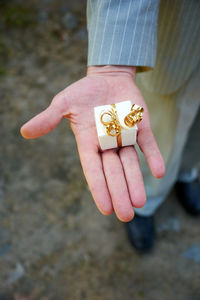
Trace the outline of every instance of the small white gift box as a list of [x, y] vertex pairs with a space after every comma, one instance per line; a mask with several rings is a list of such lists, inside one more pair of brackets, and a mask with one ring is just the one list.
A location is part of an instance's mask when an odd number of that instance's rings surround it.
[[[131, 112], [131, 109], [132, 105], [131, 101], [122, 101], [124, 102], [115, 103], [115, 109], [117, 113], [118, 121], [120, 122], [121, 128], [120, 138], [121, 142], [121, 146], [127, 146], [136, 144], [137, 130], [137, 124], [132, 127], [128, 127], [124, 122], [125, 117]], [[112, 107], [111, 105], [102, 105], [104, 106], [99, 106], [94, 108], [95, 119], [96, 123], [97, 133], [100, 146], [102, 150], [110, 149], [119, 147], [118, 141], [118, 137], [109, 135], [108, 134], [106, 130], [106, 126], [101, 122], [101, 116], [102, 114], [110, 111]]]

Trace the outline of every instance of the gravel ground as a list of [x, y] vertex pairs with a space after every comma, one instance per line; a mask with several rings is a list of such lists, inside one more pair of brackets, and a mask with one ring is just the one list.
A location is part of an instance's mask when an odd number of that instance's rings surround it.
[[84, 76], [87, 62], [87, 34], [85, 26], [85, 1], [54, 1], [50, 0], [10, 1], [0, 1], [0, 92], [1, 104], [0, 113], [1, 125], [0, 130], [1, 138], [0, 159], [1, 163], [0, 174], [0, 300], [43, 300], [52, 299], [61, 300], [69, 299], [110, 300], [114, 299], [181, 300], [200, 300], [200, 220], [188, 216], [179, 205], [173, 191], [156, 215], [156, 223], [157, 239], [154, 251], [148, 255], [137, 255], [127, 241], [123, 223], [117, 220], [114, 215], [107, 217], [98, 212], [89, 192], [80, 164], [74, 138], [67, 121], [63, 121], [55, 131], [37, 140], [27, 141], [20, 136], [19, 129], [23, 123], [46, 107], [54, 95], [68, 85]]

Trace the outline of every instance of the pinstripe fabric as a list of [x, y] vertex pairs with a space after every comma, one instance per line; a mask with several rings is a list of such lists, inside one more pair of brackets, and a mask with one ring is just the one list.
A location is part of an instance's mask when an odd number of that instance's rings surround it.
[[[154, 68], [153, 71], [138, 74], [138, 80], [145, 78], [145, 88], [153, 92], [163, 94], [170, 93], [178, 89], [189, 77], [198, 63], [200, 58], [200, 1], [194, 0], [100, 0], [88, 0], [87, 5], [88, 51], [88, 65], [105, 65], [109, 64], [143, 66]], [[159, 11], [159, 21], [157, 26], [158, 9]]]
[[157, 24], [159, 0], [87, 0], [87, 18], [88, 40], [88, 65], [103, 65], [108, 64], [131, 65], [154, 67], [155, 63], [157, 43]]
[[158, 31], [158, 38], [156, 62], [155, 67], [153, 71], [137, 74], [137, 81], [143, 80], [145, 89], [146, 89], [153, 93], [163, 94], [169, 94], [179, 89], [189, 79], [197, 65], [199, 64], [200, 60], [200, 1], [194, 0], [161, 0], [159, 12]]

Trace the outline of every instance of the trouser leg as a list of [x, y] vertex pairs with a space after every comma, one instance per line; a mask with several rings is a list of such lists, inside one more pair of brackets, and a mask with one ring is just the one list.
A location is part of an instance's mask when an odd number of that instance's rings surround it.
[[178, 178], [178, 180], [182, 181], [189, 182], [197, 178], [199, 172], [200, 166], [200, 108], [199, 110], [196, 117], [194, 122], [190, 130], [186, 144], [184, 149], [180, 168]]
[[186, 142], [189, 130], [194, 120], [198, 110], [199, 104], [200, 90], [199, 85], [196, 85], [196, 79], [195, 74], [182, 89], [170, 95], [155, 95], [144, 90], [141, 79], [137, 84], [141, 91], [150, 111], [151, 124], [152, 130], [155, 136], [164, 159], [166, 166], [166, 175], [161, 179], [156, 179], [151, 175], [142, 153], [139, 153], [147, 196], [147, 202], [143, 208], [135, 209], [136, 213], [144, 216], [148, 216], [153, 214], [166, 198], [177, 178], [177, 175], [179, 170], [184, 147]]

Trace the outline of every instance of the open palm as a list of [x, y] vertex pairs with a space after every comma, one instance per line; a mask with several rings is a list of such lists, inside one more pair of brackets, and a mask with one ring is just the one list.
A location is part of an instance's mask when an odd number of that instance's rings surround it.
[[102, 213], [107, 215], [112, 213], [114, 210], [119, 219], [126, 222], [131, 220], [134, 215], [134, 207], [142, 207], [146, 201], [145, 190], [137, 153], [134, 146], [130, 146], [117, 149], [112, 149], [102, 152], [99, 145], [94, 116], [94, 107], [128, 100], [143, 107], [144, 111], [143, 121], [138, 124], [138, 135], [137, 140], [141, 150], [145, 156], [153, 175], [158, 178], [164, 175], [165, 169], [163, 160], [150, 128], [149, 115], [145, 102], [132, 77], [126, 74], [114, 75], [105, 75], [91, 74], [74, 83], [59, 93], [53, 100], [48, 108], [25, 124], [21, 130], [22, 135], [26, 138], [30, 139], [39, 137], [46, 134], [55, 128], [64, 116], [69, 120], [76, 139], [78, 149], [83, 170], [91, 192], [97, 206]]

